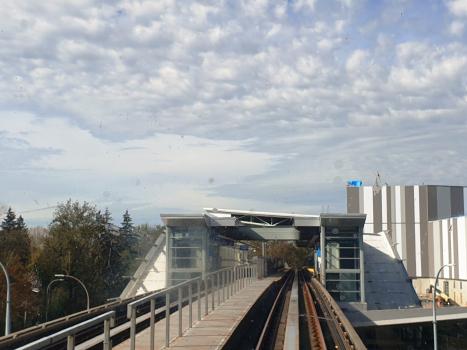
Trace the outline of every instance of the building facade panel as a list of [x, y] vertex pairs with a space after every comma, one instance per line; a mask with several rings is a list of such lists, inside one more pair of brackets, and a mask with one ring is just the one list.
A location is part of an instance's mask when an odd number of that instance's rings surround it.
[[451, 216], [451, 202], [450, 189], [449, 187], [441, 186], [437, 186], [437, 218], [435, 219], [442, 219], [447, 218]]
[[388, 230], [399, 256], [403, 260], [410, 278], [422, 278], [435, 277], [438, 270], [442, 265], [453, 262], [459, 262], [458, 267], [451, 269], [444, 269], [440, 277], [448, 279], [458, 279], [467, 278], [467, 266], [460, 261], [467, 260], [467, 242], [465, 228], [466, 222], [464, 217], [455, 217], [451, 215], [463, 212], [464, 208], [464, 192], [462, 187], [436, 186], [384, 186], [380, 192], [373, 192], [373, 187], [369, 186], [349, 189], [348, 200], [348, 208], [353, 211], [359, 208], [360, 212], [367, 214], [367, 219], [364, 229], [364, 233], [374, 233]]
[[467, 280], [467, 253], [466, 255], [467, 250], [466, 229], [466, 217], [461, 217], [457, 219], [458, 242], [457, 248], [458, 252], [458, 256], [459, 268], [458, 267], [459, 275], [459, 279]]
[[367, 219], [366, 223], [364, 227], [364, 233], [374, 233], [374, 224], [373, 197], [373, 191], [372, 187], [363, 187], [363, 201], [364, 213], [367, 213]]
[[405, 229], [406, 243], [405, 248], [404, 255], [407, 260], [407, 271], [410, 276], [417, 276], [417, 267], [416, 265], [417, 259], [420, 255], [420, 248], [416, 249], [416, 240], [415, 233], [416, 235], [415, 222], [415, 208], [414, 210], [415, 197], [414, 199], [415, 188], [411, 186], [405, 186], [405, 223], [406, 221]]
[[451, 217], [454, 217], [461, 216], [465, 215], [464, 209], [464, 194], [463, 187], [450, 187], [451, 205]]
[[452, 228], [453, 232], [453, 246], [452, 244], [453, 249], [454, 263], [456, 264], [456, 268], [454, 270], [454, 277], [452, 278], [459, 279], [459, 259], [458, 250], [457, 248], [459, 244], [458, 235], [458, 219], [456, 218], [454, 219], [453, 220], [453, 224]]
[[416, 276], [422, 276], [426, 277], [430, 276], [430, 258], [429, 242], [432, 242], [432, 240], [430, 241], [428, 230], [428, 201], [427, 186], [419, 186], [419, 203], [418, 207], [420, 212], [419, 220], [420, 226], [421, 255], [421, 274]]

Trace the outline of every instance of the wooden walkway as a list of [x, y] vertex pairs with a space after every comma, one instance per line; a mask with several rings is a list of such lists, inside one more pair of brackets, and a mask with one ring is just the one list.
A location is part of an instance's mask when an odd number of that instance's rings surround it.
[[[197, 350], [209, 350], [220, 349], [256, 301], [262, 294], [277, 278], [282, 277], [283, 273], [278, 273], [251, 284], [226, 301], [222, 303], [222, 291], [220, 294], [220, 306], [218, 306], [218, 293], [214, 293], [215, 303], [215, 309], [211, 311], [211, 293], [208, 298], [209, 314], [205, 316], [199, 321], [194, 324], [192, 328], [188, 328], [188, 306], [184, 307], [182, 311], [182, 329], [184, 330], [182, 337], [178, 337], [179, 324], [178, 323], [178, 311], [172, 314], [170, 318], [170, 348]], [[163, 319], [155, 324], [155, 349], [165, 349], [165, 344], [166, 320]], [[150, 336], [149, 328], [136, 335], [136, 350], [149, 350]], [[130, 350], [130, 339], [112, 348], [118, 350]], [[193, 303], [193, 320], [198, 319], [198, 306], [197, 301]], [[201, 312], [203, 313], [205, 306], [205, 298], [201, 297]]]

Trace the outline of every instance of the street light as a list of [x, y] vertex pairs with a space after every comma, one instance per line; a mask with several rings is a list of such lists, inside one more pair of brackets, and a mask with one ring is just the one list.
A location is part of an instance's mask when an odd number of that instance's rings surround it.
[[433, 296], [433, 322], [434, 342], [434, 350], [437, 350], [437, 341], [436, 314], [436, 287], [438, 283], [438, 279], [441, 272], [444, 267], [453, 267], [457, 265], [453, 264], [445, 264], [439, 269], [435, 282]]
[[7, 294], [6, 313], [5, 333], [5, 336], [10, 334], [11, 332], [10, 312], [10, 297], [11, 299], [10, 292], [10, 281], [9, 276], [6, 269], [4, 265], [0, 262], [0, 266], [1, 266], [5, 274], [7, 283]]
[[63, 278], [68, 277], [66, 278], [71, 278], [77, 281], [82, 285], [86, 292], [87, 296], [87, 310], [89, 310], [89, 295], [87, 290], [84, 284], [78, 279], [74, 277], [69, 275], [59, 274], [55, 274], [55, 277]]
[[49, 283], [48, 288], [47, 286], [47, 291], [46, 308], [46, 323], [48, 319], [48, 314], [49, 298], [50, 288], [52, 284], [53, 283], [59, 281], [63, 281], [65, 280], [61, 278], [59, 279], [55, 279]]

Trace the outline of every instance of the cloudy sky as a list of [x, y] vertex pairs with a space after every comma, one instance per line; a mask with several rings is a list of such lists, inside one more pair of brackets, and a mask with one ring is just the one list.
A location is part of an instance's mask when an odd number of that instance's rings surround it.
[[465, 185], [467, 137], [467, 30], [467, 0], [449, 1], [263, 0], [147, 1], [29, 0], [3, 1], [0, 16], [0, 201], [24, 216], [29, 226], [46, 225], [52, 218], [54, 206], [69, 199], [89, 202], [101, 209], [109, 208], [118, 223], [127, 208], [135, 222], [160, 223], [159, 213], [202, 212], [203, 207], [319, 214], [323, 205], [333, 212], [346, 212], [346, 180], [362, 180], [365, 185], [373, 185], [377, 172], [388, 185], [440, 184]]

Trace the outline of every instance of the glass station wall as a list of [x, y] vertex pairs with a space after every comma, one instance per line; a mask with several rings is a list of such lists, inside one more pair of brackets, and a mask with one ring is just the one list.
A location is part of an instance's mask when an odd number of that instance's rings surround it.
[[362, 278], [361, 245], [360, 226], [324, 226], [324, 253], [325, 285], [327, 290], [336, 301], [347, 302], [362, 302], [362, 297], [361, 288]]
[[187, 280], [201, 276], [205, 269], [205, 261], [207, 234], [206, 227], [188, 226], [186, 227], [169, 227], [167, 238], [167, 252], [168, 256], [167, 263], [167, 286], [173, 286], [181, 283]]

